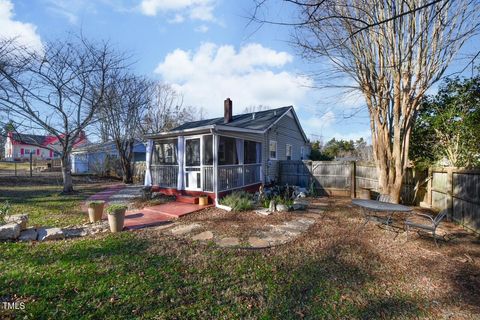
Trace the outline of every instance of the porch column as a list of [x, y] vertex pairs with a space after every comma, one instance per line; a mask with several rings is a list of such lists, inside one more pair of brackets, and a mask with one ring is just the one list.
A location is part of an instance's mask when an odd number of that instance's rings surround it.
[[151, 168], [150, 170], [151, 162], [153, 147], [153, 140], [149, 139], [148, 139], [147, 143], [146, 152], [146, 168], [144, 185], [146, 186], [150, 186], [152, 185]]
[[213, 183], [215, 198], [215, 204], [218, 204], [218, 196], [219, 192], [218, 187], [218, 155], [219, 137], [217, 134], [213, 133]]
[[184, 170], [184, 141], [185, 141], [183, 136], [178, 136], [177, 153], [178, 172], [177, 179], [177, 190], [184, 190], [184, 175], [185, 177]]
[[236, 138], [238, 139], [235, 139], [236, 144], [236, 148], [238, 163], [239, 164], [242, 171], [241, 180], [242, 178], [242, 186], [246, 185], [245, 184], [245, 176], [244, 157], [244, 140], [242, 139]]

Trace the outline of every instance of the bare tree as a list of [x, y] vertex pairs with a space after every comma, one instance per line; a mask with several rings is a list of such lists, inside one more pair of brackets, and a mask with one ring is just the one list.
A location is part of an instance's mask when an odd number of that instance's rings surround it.
[[269, 110], [272, 108], [269, 106], [261, 105], [261, 104], [259, 105], [253, 105], [249, 107], [244, 108], [243, 112], [241, 113], [251, 113], [263, 111]]
[[176, 91], [170, 85], [153, 82], [150, 89], [150, 102], [142, 122], [142, 130], [144, 134], [157, 133], [170, 130], [179, 125], [185, 122], [197, 120], [204, 118], [204, 109], [188, 106], [183, 106], [183, 96]]
[[150, 90], [151, 82], [143, 78], [129, 74], [116, 74], [109, 82], [100, 113], [100, 119], [99, 123], [100, 129], [108, 139], [114, 141], [120, 160], [123, 176], [123, 183], [133, 183], [132, 161], [134, 156], [134, 146], [137, 139], [141, 137], [141, 124], [150, 103]]
[[[68, 41], [55, 41], [46, 43], [41, 52], [28, 52], [21, 49], [11, 53], [9, 59], [15, 59], [14, 63], [10, 63], [8, 68], [2, 70], [2, 91], [0, 95], [0, 107], [9, 112], [15, 122], [24, 123], [26, 119], [30, 124], [26, 129], [33, 131], [44, 130], [49, 134], [57, 138], [57, 143], [46, 147], [60, 155], [63, 180], [63, 193], [73, 192], [73, 186], [71, 174], [70, 154], [75, 143], [84, 130], [91, 124], [103, 98], [108, 74], [122, 65], [123, 57], [116, 54], [107, 43], [94, 44], [83, 38], [73, 38]], [[38, 145], [33, 140], [32, 145]]]
[[362, 91], [369, 112], [373, 151], [379, 178], [381, 192], [390, 194], [394, 201], [399, 202], [403, 179], [408, 163], [409, 144], [412, 128], [426, 91], [441, 78], [447, 67], [466, 40], [478, 31], [479, 21], [479, 2], [474, 0], [296, 0], [286, 0], [298, 10], [299, 20], [289, 24], [294, 27], [293, 39], [294, 45], [299, 48], [303, 57], [314, 60], [329, 61], [337, 75], [347, 76], [355, 82], [354, 88]]

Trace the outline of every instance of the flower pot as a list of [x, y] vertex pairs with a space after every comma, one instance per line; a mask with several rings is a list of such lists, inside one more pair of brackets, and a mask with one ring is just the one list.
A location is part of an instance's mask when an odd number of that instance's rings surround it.
[[113, 212], [109, 212], [108, 215], [108, 220], [111, 232], [114, 233], [122, 231], [124, 226], [124, 222], [126, 209], [118, 209]]
[[90, 222], [93, 223], [97, 221], [100, 221], [102, 218], [104, 207], [104, 203], [97, 203], [95, 204], [90, 204], [88, 208], [88, 213]]
[[208, 205], [208, 197], [206, 196], [200, 196], [199, 199], [199, 204], [200, 206], [204, 206]]

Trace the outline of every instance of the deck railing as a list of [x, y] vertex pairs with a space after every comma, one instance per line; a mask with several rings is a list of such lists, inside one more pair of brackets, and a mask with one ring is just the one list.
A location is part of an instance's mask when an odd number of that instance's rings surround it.
[[261, 176], [260, 172], [261, 164], [248, 164], [244, 165], [244, 185], [248, 185], [261, 182]]
[[178, 165], [151, 165], [152, 185], [157, 185], [164, 188], [177, 188], [178, 170]]

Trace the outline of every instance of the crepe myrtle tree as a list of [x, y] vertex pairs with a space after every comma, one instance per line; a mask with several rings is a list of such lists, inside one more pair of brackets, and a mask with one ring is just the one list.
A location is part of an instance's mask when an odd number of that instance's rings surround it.
[[285, 25], [292, 29], [292, 42], [303, 58], [322, 63], [318, 66], [329, 66], [327, 71], [313, 73], [323, 75], [318, 79], [318, 86], [339, 86], [340, 78], [348, 80], [349, 88], [362, 92], [369, 115], [373, 153], [378, 174], [381, 192], [390, 195], [394, 202], [399, 202], [404, 175], [409, 163], [408, 158], [412, 129], [426, 91], [441, 78], [447, 67], [464, 43], [479, 30], [479, 0], [294, 0], [283, 0], [284, 4], [292, 6], [297, 15], [284, 21], [269, 21], [267, 8], [276, 9], [267, 3], [278, 3], [274, 0], [257, 0], [252, 21]]
[[137, 139], [141, 139], [141, 123], [148, 109], [151, 98], [151, 90], [152, 82], [144, 78], [129, 73], [118, 72], [109, 79], [102, 105], [99, 111], [99, 118], [98, 127], [101, 135], [114, 142], [118, 153], [122, 171], [124, 183], [133, 183], [133, 170], [132, 163], [134, 155], [134, 146]]
[[[46, 147], [60, 155], [63, 181], [63, 193], [70, 193], [74, 191], [72, 182], [70, 156], [73, 147], [78, 138], [92, 122], [104, 98], [106, 83], [110, 73], [123, 67], [124, 56], [113, 50], [108, 42], [94, 43], [82, 37], [71, 36], [68, 40], [60, 40], [45, 42], [41, 50], [31, 51], [15, 45], [15, 41], [8, 42], [11, 47], [8, 56], [1, 57], [0, 81], [1, 85], [0, 100], [0, 108], [9, 114], [16, 123], [23, 124], [23, 128], [33, 132], [41, 130], [57, 138], [57, 143]], [[38, 145], [33, 141], [26, 141], [33, 144]]]

